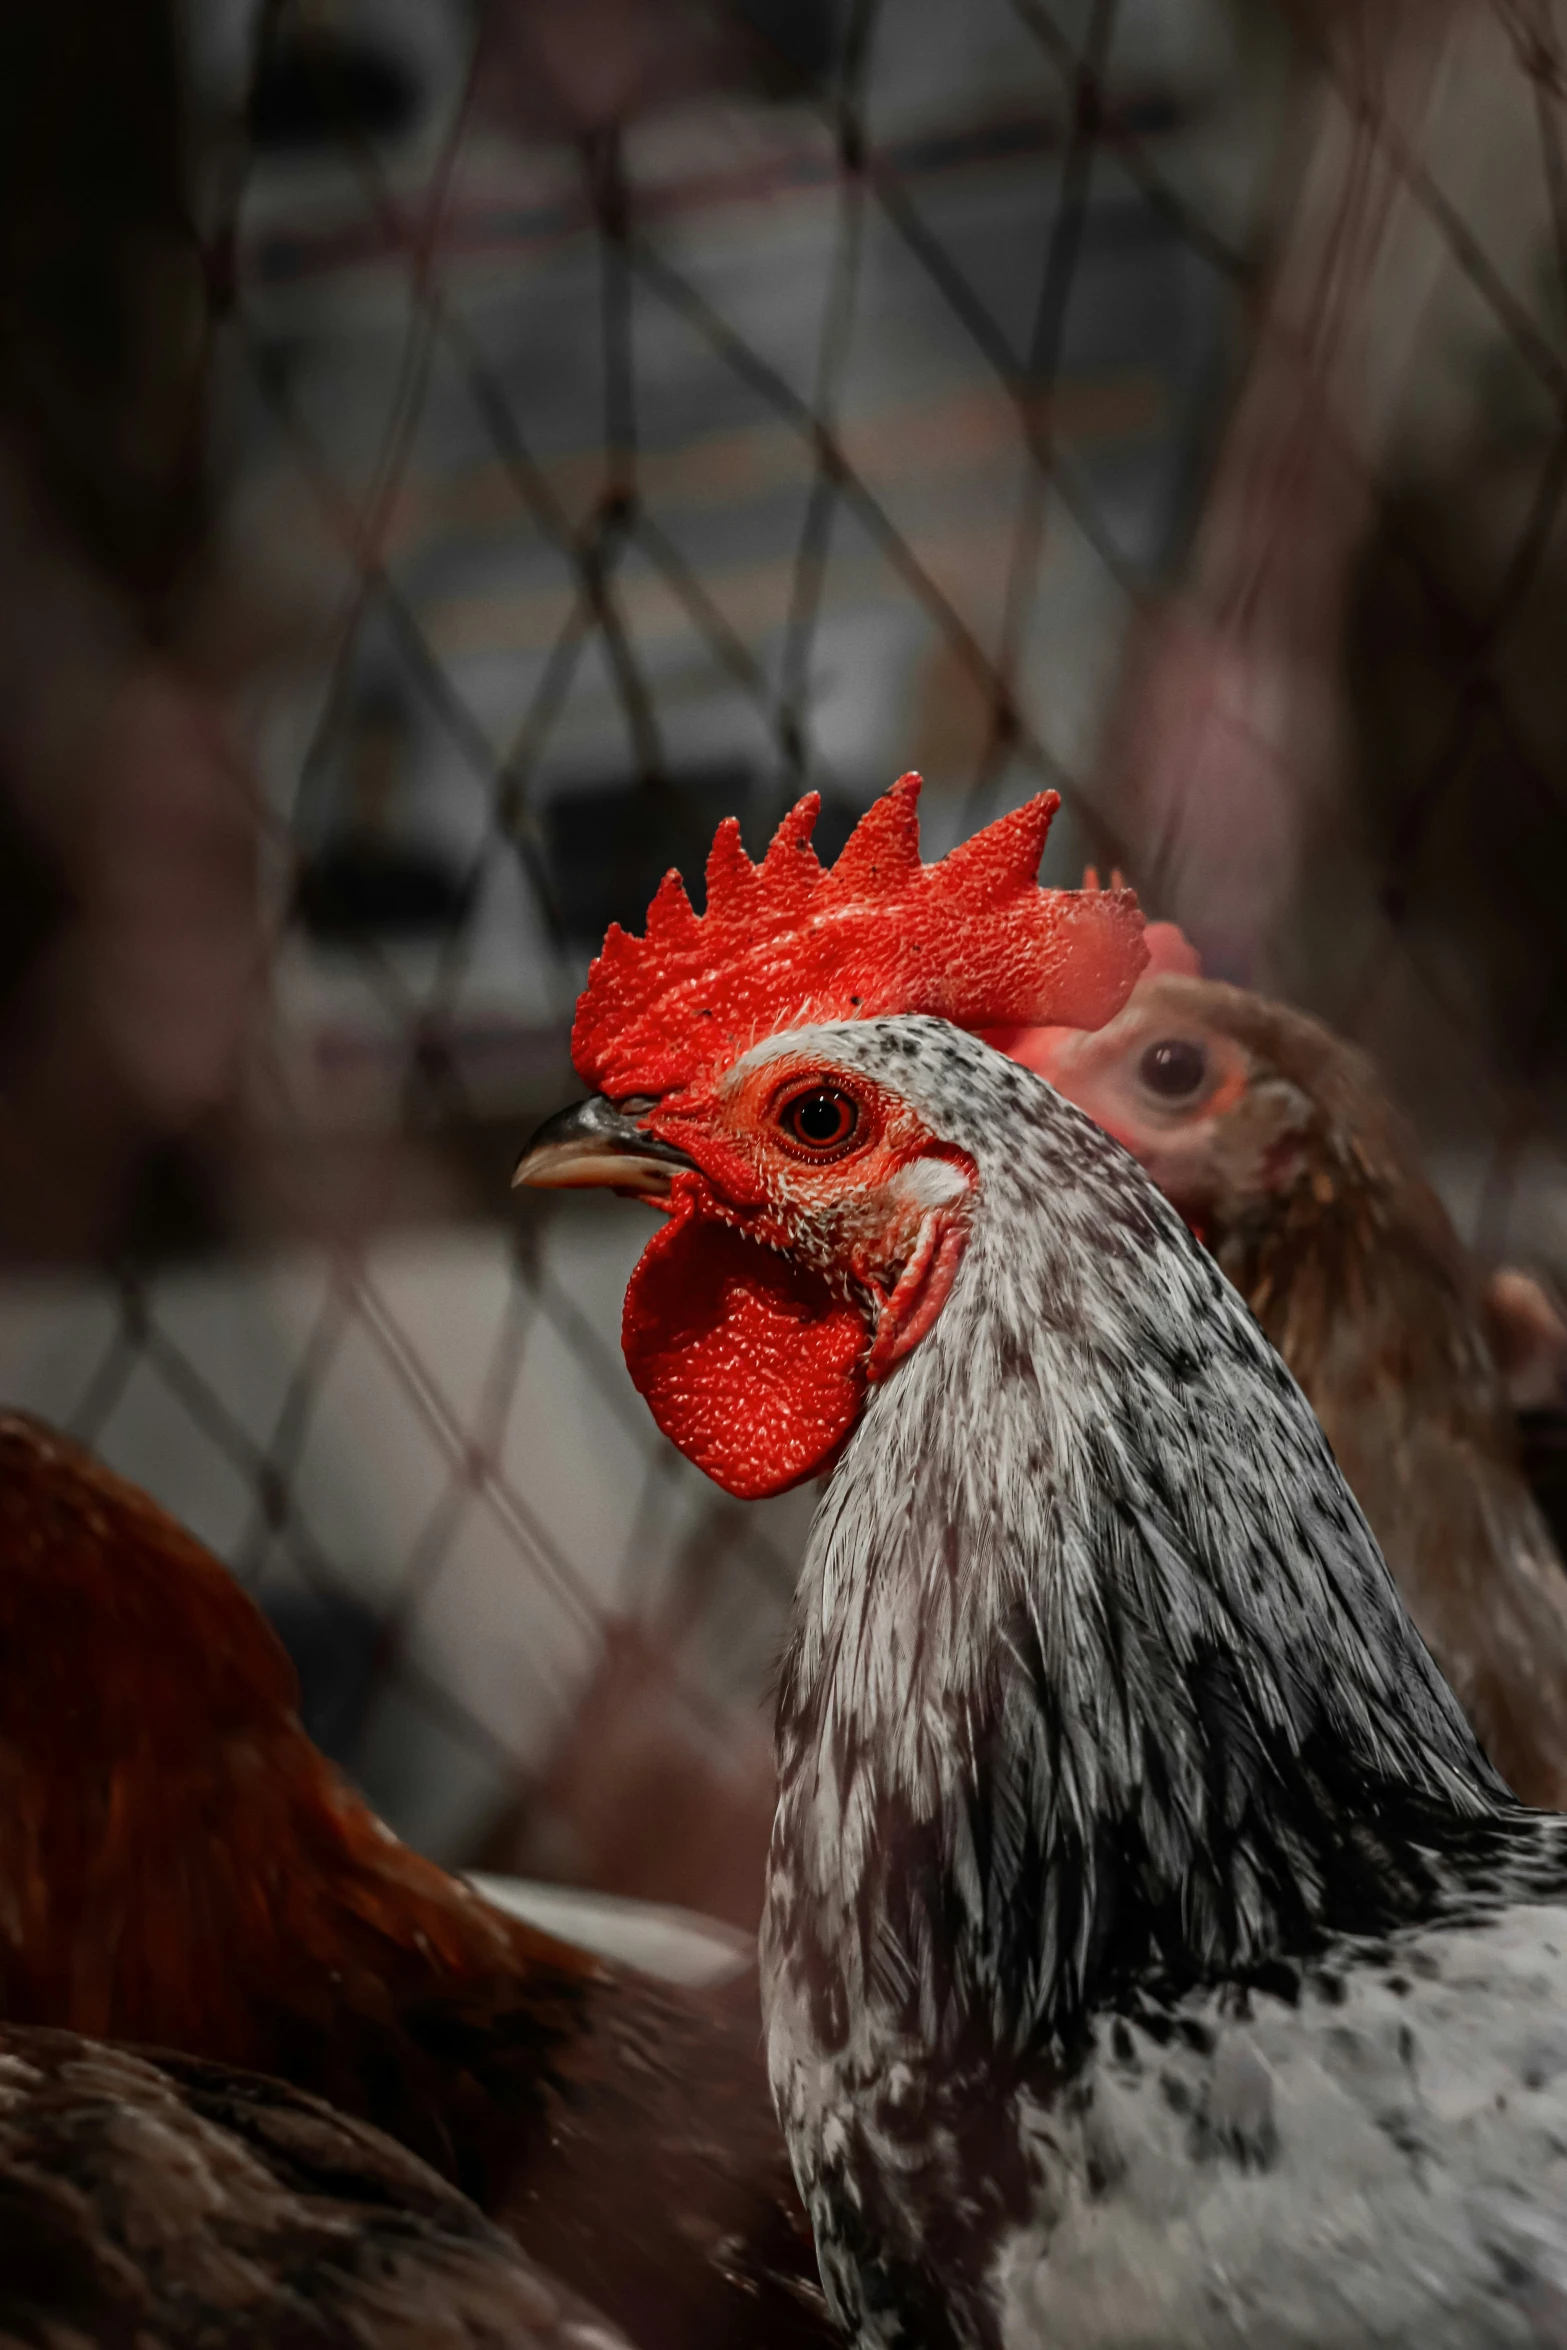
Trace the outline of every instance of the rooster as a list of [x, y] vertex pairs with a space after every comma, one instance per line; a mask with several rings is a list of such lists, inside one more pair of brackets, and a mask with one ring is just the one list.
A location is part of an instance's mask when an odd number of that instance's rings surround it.
[[1390, 1106], [1369, 1061], [1311, 1016], [1206, 978], [1179, 932], [1159, 924], [1150, 970], [1119, 1015], [1093, 1036], [1059, 1027], [1017, 1030], [994, 1038], [1127, 1145], [1214, 1253], [1309, 1397], [1416, 1621], [1501, 1774], [1528, 1803], [1567, 1810], [1567, 1575], [1523, 1471], [1512, 1394], [1527, 1395], [1563, 1334], [1539, 1288], [1513, 1272], [1485, 1284], [1421, 1170], [1413, 1138]]
[[721, 830], [700, 919], [671, 879], [637, 940], [612, 929], [577, 1010], [573, 1058], [595, 1097], [542, 1131], [518, 1171], [523, 1182], [609, 1185], [665, 1210], [627, 1290], [622, 1338], [631, 1372], [665, 1433], [731, 1492], [764, 1493], [825, 1472], [779, 1681], [779, 1788], [761, 1951], [769, 2068], [833, 2308], [856, 2343], [881, 2345], [1522, 2344], [1555, 2334], [1567, 2273], [1567, 1828], [1508, 1794], [1419, 1638], [1306, 1400], [1233, 1288], [1135, 1160], [1082, 1113], [972, 1032], [1016, 1023], [1098, 1025], [1124, 1001], [1142, 958], [1134, 901], [1119, 891], [1053, 896], [1035, 885], [1049, 796], [923, 867], [911, 777], [870, 810], [830, 873], [810, 851], [811, 801], [790, 813], [759, 868]]
[[63, 2032], [0, 2024], [0, 2342], [9, 2350], [86, 2350], [327, 2350], [628, 2350], [599, 2314], [541, 2271], [452, 2187], [389, 2140], [276, 2083], [187, 2059], [112, 2048]]
[[0, 1429], [0, 2018], [156, 2047], [276, 2077], [384, 2130], [451, 2180], [534, 2256], [648, 2350], [712, 2342], [807, 2350], [830, 2337], [761, 2062], [754, 1977], [698, 1995], [599, 1963], [536, 1932], [402, 1845], [324, 1761], [298, 1724], [292, 1667], [250, 1600], [220, 1564], [145, 1496], [39, 1423], [9, 1414]]

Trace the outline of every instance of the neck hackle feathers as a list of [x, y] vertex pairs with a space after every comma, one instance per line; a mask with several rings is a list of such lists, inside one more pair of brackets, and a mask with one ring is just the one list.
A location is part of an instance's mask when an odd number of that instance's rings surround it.
[[644, 938], [611, 926], [578, 1005], [571, 1050], [580, 1077], [606, 1094], [665, 1093], [699, 1084], [767, 1035], [810, 1022], [923, 1012], [973, 1031], [1031, 1021], [1097, 1028], [1120, 1007], [1146, 960], [1136, 896], [1124, 889], [1067, 891], [1040, 888], [1036, 872], [1059, 795], [1043, 793], [928, 866], [919, 858], [918, 775], [909, 773], [869, 808], [831, 868], [822, 868], [811, 842], [819, 797], [809, 793], [786, 815], [760, 865], [748, 857], [733, 817], [721, 824], [706, 865], [707, 910], [696, 915], [677, 872], [669, 872], [651, 903]]

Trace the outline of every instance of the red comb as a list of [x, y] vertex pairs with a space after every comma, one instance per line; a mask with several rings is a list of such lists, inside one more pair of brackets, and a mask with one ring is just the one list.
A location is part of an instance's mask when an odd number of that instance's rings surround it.
[[733, 817], [720, 825], [707, 865], [707, 908], [697, 917], [677, 873], [668, 873], [653, 900], [641, 940], [612, 924], [578, 1004], [572, 1044], [574, 1064], [584, 1081], [609, 1094], [662, 1093], [697, 1081], [772, 1033], [814, 1021], [926, 1012], [972, 1030], [1031, 1021], [1097, 1028], [1120, 1007], [1146, 960], [1135, 896], [1124, 890], [1071, 892], [1039, 888], [1036, 870], [1059, 795], [1048, 792], [985, 828], [932, 866], [921, 863], [916, 806], [921, 778], [907, 773], [864, 814], [832, 868], [823, 869], [811, 844], [819, 795], [807, 795], [785, 816], [760, 866], [748, 858]]

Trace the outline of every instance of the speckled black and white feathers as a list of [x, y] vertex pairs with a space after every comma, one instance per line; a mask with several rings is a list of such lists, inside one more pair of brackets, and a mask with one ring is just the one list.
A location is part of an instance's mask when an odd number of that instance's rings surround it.
[[1561, 1342], [1547, 1298], [1514, 1272], [1486, 1286], [1424, 1174], [1418, 1148], [1372, 1065], [1345, 1041], [1299, 1010], [1214, 981], [1166, 974], [1139, 987], [1118, 1048], [1109, 1038], [1082, 1041], [1125, 1081], [1154, 1036], [1194, 1045], [1220, 1090], [1166, 1123], [1132, 1080], [1130, 1123], [1117, 1128], [1198, 1231], [1304, 1388], [1416, 1622], [1497, 1769], [1526, 1803], [1567, 1810], [1567, 1576], [1521, 1462], [1539, 1430], [1515, 1421], [1502, 1361], [1542, 1399], [1551, 1395]]
[[[1090, 2189], [1096, 2162], [1040, 2155], [1105, 2096], [1097, 2069], [1108, 2019], [1156, 2013], [1181, 2032], [1188, 2002], [1299, 2000], [1303, 1968], [1354, 1969], [1344, 1937], [1392, 1938], [1567, 1890], [1556, 1830], [1513, 1807], [1418, 1639], [1310, 1410], [1237, 1296], [1127, 1154], [1035, 1078], [939, 1023], [915, 1019], [801, 1031], [794, 1040], [898, 1090], [979, 1169], [971, 1238], [953, 1290], [929, 1336], [871, 1397], [820, 1506], [801, 1580], [779, 1708], [780, 1797], [764, 1943], [770, 2066], [832, 2297], [867, 2342], [999, 2340], [1002, 2267], [1017, 2340], [1046, 2338], [1050, 2277], [1019, 2283], [1019, 2244], [1049, 2239], [1044, 2207]], [[1096, 2341], [1144, 2340], [1108, 2318]], [[1272, 2125], [1303, 2156], [1287, 2112]]]

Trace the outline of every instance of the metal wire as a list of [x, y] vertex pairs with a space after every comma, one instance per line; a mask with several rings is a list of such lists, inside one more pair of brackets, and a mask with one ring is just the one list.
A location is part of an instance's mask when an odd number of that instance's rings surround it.
[[[709, 1725], [762, 1696], [759, 1669], [785, 1607], [799, 1514], [735, 1512], [663, 1448], [625, 1379], [581, 1224], [545, 1215], [509, 1247], [497, 1238], [505, 1169], [542, 1080], [487, 1086], [465, 1008], [490, 969], [485, 895], [510, 888], [538, 934], [540, 1067], [564, 1066], [565, 1017], [590, 942], [575, 933], [550, 829], [569, 786], [628, 788], [693, 879], [712, 826], [709, 801], [691, 789], [680, 688], [659, 639], [672, 628], [702, 695], [733, 698], [760, 749], [739, 810], [752, 830], [812, 785], [845, 806], [881, 785], [819, 718], [851, 561], [878, 565], [874, 596], [915, 648], [899, 694], [913, 707], [923, 675], [970, 712], [965, 751], [936, 782], [939, 824], [962, 831], [1046, 781], [1064, 794], [1078, 849], [1153, 874], [1158, 837], [1097, 770], [1107, 695], [1075, 735], [1060, 728], [1039, 682], [1052, 624], [1041, 594], [1068, 536], [1116, 644], [1154, 627], [1184, 577], [1223, 425], [1270, 331], [1296, 355], [1304, 408], [1333, 341], [1331, 305], [1393, 200], [1346, 189], [1313, 309], [1269, 318], [1292, 232], [1287, 204], [1222, 202], [1125, 95], [1117, 1], [997, 0], [1040, 78], [1007, 106], [975, 99], [938, 130], [883, 126], [885, 89], [915, 19], [888, 0], [857, 0], [841, 14], [832, 72], [796, 100], [798, 137], [777, 183], [814, 203], [815, 328], [787, 362], [718, 291], [692, 244], [707, 196], [661, 199], [634, 120], [509, 132], [550, 160], [549, 200], [496, 195], [479, 167], [498, 137], [475, 52], [414, 162], [346, 124], [331, 159], [359, 209], [349, 226], [289, 231], [319, 345], [351, 340], [367, 281], [403, 305], [377, 437], [347, 476], [339, 432], [300, 389], [300, 326], [277, 326], [283, 231], [257, 202], [258, 158], [230, 114], [207, 175], [215, 193], [199, 225], [212, 351], [227, 353], [285, 480], [344, 572], [335, 615], [312, 643], [309, 722], [272, 761], [252, 814], [279, 872], [248, 1115], [276, 1153], [340, 1147], [355, 1166], [326, 1218], [243, 1233], [212, 1279], [259, 1294], [280, 1257], [318, 1280], [312, 1309], [271, 1319], [282, 1372], [264, 1409], [219, 1343], [176, 1337], [171, 1311], [192, 1266], [141, 1250], [115, 1269], [108, 1341], [77, 1379], [75, 1430], [138, 1467], [125, 1415], [151, 1382], [169, 1447], [222, 1459], [246, 1498], [220, 1539], [237, 1572], [266, 1596], [287, 1583], [367, 1606], [375, 1619], [360, 1743], [346, 1755], [412, 1831], [456, 1851], [529, 1780], [616, 1614], [663, 1624], [678, 1651], [677, 1678]], [[1531, 104], [1554, 295], [1536, 300], [1383, 91], [1377, 60], [1333, 8], [1290, 12], [1285, 129], [1334, 101], [1357, 126], [1351, 169], [1414, 207], [1552, 420], [1487, 593], [1470, 598], [1390, 494], [1386, 451], [1362, 446], [1326, 394], [1319, 423], [1356, 474], [1383, 558], [1405, 564], [1448, 651], [1445, 723], [1362, 860], [1372, 921], [1353, 969], [1323, 976], [1318, 996], [1346, 1025], [1373, 1035], [1394, 974], [1413, 974], [1431, 1033], [1484, 1050], [1484, 1023], [1432, 939], [1424, 860], [1455, 795], [1475, 792], [1476, 741], [1493, 735], [1559, 848], [1567, 777], [1540, 754], [1514, 702], [1507, 656], [1559, 545], [1567, 472], [1567, 180], [1562, 53], [1547, 0], [1479, 2], [1454, 18], [1496, 27]], [[374, 934], [335, 942], [330, 980], [372, 1004], [398, 1083], [358, 1158], [310, 1096], [311, 1034], [291, 992], [302, 958], [293, 890], [318, 849], [347, 730], [386, 660], [474, 797], [451, 862], [450, 919], [411, 957]], [[1166, 521], [1129, 532], [1070, 402], [1087, 369], [1074, 336], [1108, 204], [1119, 234], [1193, 273], [1191, 359], [1151, 394]], [[953, 406], [953, 470], [1010, 467], [1011, 497], [985, 508], [970, 576], [949, 554], [960, 524], [890, 490], [855, 397], [869, 305], [890, 270], [907, 267], [947, 338], [934, 371]], [[715, 414], [752, 418], [735, 464], [773, 465], [785, 547], [752, 592], [661, 502], [653, 350], [672, 332]], [[552, 565], [507, 692], [452, 651], [428, 517], [474, 473], [473, 433], [494, 468], [495, 530], [515, 580]], [[500, 240], [518, 298], [573, 255], [593, 463], [579, 476], [530, 401], [527, 361], [495, 353], [485, 238]], [[1513, 1077], [1483, 1142], [1482, 1227], [1496, 1248], [1567, 1046], [1567, 954], [1519, 1025]], [[485, 1173], [462, 1197], [473, 1241], [440, 1312], [416, 1310], [388, 1230], [396, 1187], [468, 1153]], [[1039, 219], [1021, 328], [946, 227], [931, 192], [1006, 171]], [[487, 1790], [438, 1815], [376, 1776], [376, 1715], [432, 1724]], [[429, 1470], [407, 1517], [388, 1533], [374, 1444], [401, 1476], [396, 1429], [369, 1436], [342, 1391], [384, 1379]], [[297, 0], [268, 0], [255, 32], [258, 77], [306, 24]], [[590, 704], [613, 713], [620, 748], [607, 775], [569, 746]], [[318, 1469], [323, 1446], [358, 1499], [359, 1549]], [[701, 1650], [756, 1630], [736, 1686]], [[269, 698], [300, 706], [298, 676], [252, 681], [263, 739]], [[597, 1414], [573, 1461], [558, 1457], [573, 1397]], [[518, 1631], [511, 1643], [485, 1630], [498, 1575]], [[1260, 477], [1281, 482], [1298, 453], [1283, 428]], [[156, 1481], [178, 1505], [185, 1471], [166, 1451]], [[468, 1647], [443, 1629], [474, 1603], [480, 1625]]]

